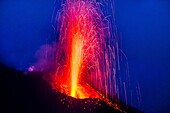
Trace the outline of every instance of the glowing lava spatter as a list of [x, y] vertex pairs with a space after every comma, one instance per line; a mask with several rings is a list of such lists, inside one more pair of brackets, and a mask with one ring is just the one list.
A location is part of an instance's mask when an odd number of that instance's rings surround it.
[[124, 52], [120, 51], [117, 36], [117, 30], [115, 25], [114, 16], [114, 1], [110, 0], [91, 0], [67, 0], [61, 4], [61, 9], [56, 14], [55, 10], [52, 20], [53, 26], [56, 36], [55, 44], [51, 46], [43, 47], [40, 51], [40, 57], [39, 62], [29, 68], [30, 71], [36, 70], [47, 73], [44, 77], [52, 86], [55, 90], [60, 92], [68, 96], [79, 99], [92, 98], [102, 99], [106, 103], [111, 106], [115, 103], [114, 107], [117, 108], [119, 105], [119, 101], [120, 97], [124, 96], [126, 103], [128, 102], [127, 97], [126, 87], [128, 86], [121, 78], [117, 72], [118, 70], [120, 73], [119, 52], [122, 53]]
[[[58, 50], [58, 52], [63, 54], [57, 54], [56, 58], [62, 58], [57, 61], [58, 65], [59, 64], [57, 67], [61, 69], [58, 70], [62, 73], [56, 72], [56, 79], [59, 84], [61, 84], [58, 78], [62, 74], [64, 80], [64, 78], [66, 78], [68, 82], [62, 83], [67, 85], [70, 93], [70, 96], [80, 98], [89, 98], [89, 95], [84, 95], [86, 94], [82, 91], [86, 90], [80, 87], [84, 86], [81, 84], [88, 84], [84, 82], [86, 81], [87, 83], [87, 77], [90, 78], [90, 74], [94, 73], [99, 67], [99, 64], [97, 63], [99, 59], [102, 55], [102, 47], [104, 43], [103, 44], [104, 32], [102, 26], [102, 19], [99, 13], [95, 8], [93, 2], [85, 1], [79, 1], [75, 2], [71, 1], [67, 1], [64, 6], [62, 10], [59, 14], [59, 16], [60, 30], [59, 45], [61, 49]], [[89, 85], [90, 83], [90, 79], [89, 79], [88, 83]], [[63, 64], [61, 64], [61, 61], [63, 61]], [[60, 68], [59, 65], [63, 67]]]
[[110, 22], [101, 8], [103, 4], [94, 0], [68, 0], [62, 5], [62, 9], [57, 13], [56, 21], [57, 25], [56, 30], [59, 34], [59, 38], [57, 43], [56, 64], [56, 69], [55, 74], [52, 75], [52, 81], [50, 81], [52, 85], [56, 90], [61, 92], [67, 95], [77, 98], [104, 98], [102, 97], [109, 98], [107, 97], [114, 99], [117, 91], [117, 85], [115, 77], [116, 71], [116, 44], [117, 42], [111, 28], [112, 27], [112, 22]]

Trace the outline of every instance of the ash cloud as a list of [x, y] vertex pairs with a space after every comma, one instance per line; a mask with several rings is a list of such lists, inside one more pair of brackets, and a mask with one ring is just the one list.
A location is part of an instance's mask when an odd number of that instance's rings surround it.
[[35, 54], [36, 59], [37, 57], [37, 62], [33, 64], [33, 65], [29, 67], [28, 71], [44, 72], [49, 72], [55, 69], [55, 54], [57, 49], [56, 48], [56, 43], [52, 43], [54, 44], [49, 45], [51, 44], [46, 44], [41, 46], [37, 52]]

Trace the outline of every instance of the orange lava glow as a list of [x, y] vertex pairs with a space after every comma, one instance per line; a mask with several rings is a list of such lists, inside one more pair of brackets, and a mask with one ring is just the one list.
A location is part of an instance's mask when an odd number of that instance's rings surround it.
[[[56, 77], [54, 82], [61, 86], [61, 85], [65, 85], [67, 87], [64, 89], [60, 87], [59, 90], [60, 91], [62, 90], [64, 93], [75, 98], [99, 98], [98, 94], [90, 87], [89, 88], [89, 83], [85, 83], [85, 79], [89, 76], [88, 71], [91, 71], [91, 67], [95, 67], [95, 62], [94, 62], [99, 55], [100, 47], [100, 42], [101, 38], [98, 35], [99, 30], [97, 30], [97, 25], [99, 26], [100, 25], [100, 21], [95, 21], [100, 19], [97, 12], [93, 7], [93, 5], [88, 2], [79, 1], [77, 2], [70, 2], [66, 3], [66, 7], [64, 7], [62, 12], [64, 12], [59, 19], [61, 19], [61, 23], [60, 32], [61, 32], [59, 44], [60, 47], [59, 50], [58, 58], [60, 54], [63, 61], [63, 65], [61, 62], [61, 59], [59, 59], [58, 64], [60, 64], [56, 73]], [[93, 19], [95, 14], [98, 19]], [[64, 55], [59, 53], [63, 53], [64, 51]], [[94, 10], [93, 12], [92, 9]]]
[[72, 0], [66, 0], [61, 9], [58, 13], [56, 18], [57, 18], [58, 25], [56, 29], [59, 34], [59, 39], [57, 43], [56, 64], [56, 70], [51, 82], [52, 86], [58, 91], [75, 98], [101, 98], [103, 94], [107, 98], [109, 94], [113, 96], [116, 90], [115, 74], [114, 65], [112, 61], [115, 60], [114, 46], [110, 45], [113, 38], [112, 34], [109, 28], [111, 23], [104, 17], [103, 13], [99, 7], [103, 6], [94, 0], [80, 0], [76, 1]]
[[[76, 35], [75, 33], [73, 40], [72, 45], [71, 62], [70, 60], [71, 64], [71, 95], [72, 97], [76, 97], [77, 88], [78, 82], [78, 77], [80, 72], [80, 68], [82, 63], [82, 51], [83, 47], [82, 49], [83, 45], [81, 39], [80, 40], [81, 36], [79, 34], [78, 30]], [[83, 92], [82, 94], [80, 90], [79, 93], [82, 98], [83, 94]]]

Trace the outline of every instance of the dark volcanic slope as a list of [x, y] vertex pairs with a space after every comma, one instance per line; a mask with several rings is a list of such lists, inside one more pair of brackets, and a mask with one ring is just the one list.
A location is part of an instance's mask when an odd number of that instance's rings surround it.
[[[112, 107], [110, 107], [105, 103], [103, 101], [92, 99], [87, 99], [81, 100], [72, 98], [68, 96], [62, 94], [52, 89], [50, 85], [39, 76], [33, 75], [35, 74], [27, 75], [23, 74], [23, 72], [13, 70], [13, 69], [8, 68], [3, 65], [0, 65], [0, 113], [120, 113], [120, 111]], [[139, 113], [141, 112], [131, 107], [130, 107], [124, 111], [132, 113]]]

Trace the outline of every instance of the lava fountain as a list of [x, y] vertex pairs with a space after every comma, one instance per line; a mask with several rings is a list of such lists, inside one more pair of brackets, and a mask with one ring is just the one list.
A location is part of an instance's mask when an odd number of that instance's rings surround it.
[[115, 24], [114, 20], [114, 16], [113, 1], [106, 1], [102, 0], [98, 2], [95, 0], [67, 0], [61, 4], [61, 9], [56, 13], [54, 15], [52, 19], [53, 23], [53, 27], [56, 34], [55, 44], [45, 48], [56, 48], [51, 51], [47, 49], [40, 50], [40, 52], [43, 56], [43, 60], [40, 59], [36, 65], [30, 68], [34, 67], [34, 70], [38, 69], [39, 67], [42, 72], [45, 68], [48, 68], [48, 74], [46, 74], [45, 78], [52, 86], [55, 90], [64, 94], [78, 99], [93, 98], [101, 99], [108, 103], [112, 101], [117, 102], [119, 99], [119, 87], [118, 83], [116, 70], [119, 70], [119, 58], [118, 41], [117, 37]]
[[[55, 68], [55, 74], [51, 74], [51, 80], [50, 82], [55, 89], [67, 95], [77, 98], [104, 98], [102, 97], [114, 99], [115, 98], [117, 87], [115, 75], [116, 75], [116, 54], [117, 42], [113, 32], [113, 22], [109, 22], [109, 16], [107, 17], [102, 9], [103, 2], [97, 2], [94, 0], [67, 0], [62, 6], [61, 10], [57, 14], [55, 21], [57, 23], [56, 27], [54, 24], [54, 27], [59, 34], [59, 37], [57, 43], [57, 49], [55, 59], [56, 57]], [[110, 2], [110, 7], [112, 8], [111, 0]]]

